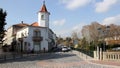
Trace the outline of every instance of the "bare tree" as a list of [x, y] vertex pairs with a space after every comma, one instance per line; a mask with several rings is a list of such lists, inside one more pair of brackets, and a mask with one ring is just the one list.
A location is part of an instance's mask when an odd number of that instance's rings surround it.
[[98, 28], [102, 26], [103, 25], [98, 24], [100, 23], [94, 22], [90, 25], [83, 26], [82, 30], [81, 33], [82, 31], [82, 36], [86, 38], [86, 42], [87, 40], [90, 44], [91, 41], [95, 41], [98, 40], [99, 36]]
[[76, 31], [73, 31], [71, 35], [72, 39], [78, 39], [78, 35]]
[[89, 25], [83, 26], [82, 30], [81, 33], [82, 31], [82, 36], [85, 37], [87, 42], [89, 43], [94, 41], [96, 45], [100, 43], [98, 42], [104, 43], [104, 41], [109, 41], [109, 43], [117, 44], [120, 43], [120, 25], [111, 24], [109, 25], [102, 25], [96, 22], [94, 22]]
[[107, 39], [104, 40], [108, 42], [108, 44], [113, 44], [111, 45], [115, 44], [119, 44], [120, 42], [120, 25], [111, 24], [110, 23], [109, 28], [107, 31], [105, 36], [103, 37]]

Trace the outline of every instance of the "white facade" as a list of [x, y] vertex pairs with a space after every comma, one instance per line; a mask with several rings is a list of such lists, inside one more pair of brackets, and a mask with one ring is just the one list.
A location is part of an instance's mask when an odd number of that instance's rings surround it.
[[8, 29], [6, 33], [5, 41], [4, 42], [4, 46], [7, 42], [7, 45], [11, 45], [12, 42], [14, 37], [13, 36], [13, 27], [12, 27], [8, 28]]
[[49, 27], [49, 17], [50, 13], [46, 12], [38, 12], [38, 20], [39, 26], [44, 27]]
[[[36, 52], [42, 52], [40, 51], [44, 52], [42, 51], [49, 51], [53, 46], [54, 48], [55, 44], [51, 45], [49, 44], [53, 38], [54, 42], [56, 39], [56, 37], [52, 32], [51, 36], [52, 34], [51, 38], [49, 37], [48, 36], [49, 33], [47, 33], [51, 30], [50, 29], [43, 27], [38, 27], [28, 26], [22, 29], [17, 32], [16, 38], [18, 45], [20, 51], [22, 46], [22, 51], [28, 51], [28, 50]], [[22, 39], [22, 44], [21, 41], [19, 39]]]

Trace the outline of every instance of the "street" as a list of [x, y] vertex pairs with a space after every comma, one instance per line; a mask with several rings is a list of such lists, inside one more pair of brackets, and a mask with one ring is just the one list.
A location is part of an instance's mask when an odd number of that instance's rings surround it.
[[110, 67], [99, 65], [89, 63], [86, 61], [78, 57], [74, 54], [71, 53], [73, 52], [64, 52], [66, 53], [61, 52], [57, 52], [55, 53], [51, 53], [41, 54], [37, 56], [30, 56], [26, 58], [19, 59], [7, 61], [7, 62], [0, 63], [0, 68], [113, 68], [111, 67]]

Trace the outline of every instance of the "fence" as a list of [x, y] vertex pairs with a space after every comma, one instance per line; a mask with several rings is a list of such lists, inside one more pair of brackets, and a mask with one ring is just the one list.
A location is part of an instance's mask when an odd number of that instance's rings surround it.
[[78, 56], [79, 57], [84, 59], [85, 60], [89, 60], [90, 58], [90, 60], [94, 58], [86, 54], [79, 51], [73, 50], [72, 52]]
[[94, 51], [94, 59], [99, 60], [114, 60], [112, 61], [116, 60], [114, 61], [120, 61], [120, 52], [100, 52]]
[[120, 52], [103, 52], [103, 60], [111, 60], [120, 61]]
[[94, 57], [94, 55], [93, 51], [82, 49], [73, 49], [78, 51], [91, 57]]

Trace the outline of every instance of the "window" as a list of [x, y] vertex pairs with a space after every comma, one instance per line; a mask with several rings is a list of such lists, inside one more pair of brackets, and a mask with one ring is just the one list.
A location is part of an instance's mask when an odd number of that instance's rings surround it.
[[20, 45], [20, 43], [16, 43], [18, 44], [19, 47]]
[[41, 19], [44, 20], [45, 19], [44, 15], [41, 15]]
[[34, 42], [34, 45], [40, 45], [40, 42]]
[[35, 30], [34, 32], [34, 36], [39, 37], [40, 37], [41, 34], [39, 30]]
[[35, 52], [39, 52], [41, 49], [40, 42], [35, 42], [33, 43], [34, 45], [34, 50]]
[[24, 37], [24, 35], [25, 34], [21, 33], [21, 37]]
[[27, 42], [24, 42], [24, 45], [27, 46]]
[[27, 50], [27, 42], [24, 42], [24, 50]]

